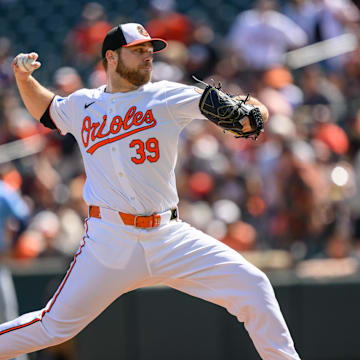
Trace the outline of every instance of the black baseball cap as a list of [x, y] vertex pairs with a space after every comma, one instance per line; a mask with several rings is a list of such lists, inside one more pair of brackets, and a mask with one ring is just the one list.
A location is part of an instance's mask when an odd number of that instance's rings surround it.
[[166, 41], [162, 39], [158, 38], [151, 38], [149, 34], [141, 24], [135, 23], [127, 23], [125, 24], [121, 24], [111, 29], [107, 34], [104, 39], [102, 46], [102, 57], [104, 58], [107, 50], [115, 50], [121, 47], [128, 47], [139, 44], [147, 42], [151, 42], [153, 46], [154, 52], [158, 52], [164, 50], [168, 45]]

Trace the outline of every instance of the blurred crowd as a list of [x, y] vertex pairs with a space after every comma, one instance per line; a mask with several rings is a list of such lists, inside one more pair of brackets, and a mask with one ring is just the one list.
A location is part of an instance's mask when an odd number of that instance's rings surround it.
[[[195, 85], [192, 75], [207, 82], [221, 82], [224, 91], [234, 94], [252, 94], [268, 107], [270, 115], [265, 131], [256, 142], [236, 139], [207, 121], [194, 120], [182, 133], [177, 171], [180, 217], [239, 251], [281, 250], [292, 260], [286, 266], [292, 266], [303, 260], [318, 258], [342, 259], [347, 258], [360, 259], [360, 49], [356, 46], [360, 37], [360, 13], [357, 0], [294, 0], [283, 2], [272, 0], [253, 1], [253, 7], [239, 13], [223, 35], [203, 20], [178, 12], [176, 0], [152, 0], [146, 10], [145, 26], [152, 36], [166, 39], [169, 43], [168, 49], [154, 58], [153, 82], [165, 79]], [[87, 215], [87, 206], [82, 199], [82, 188], [85, 179], [79, 152], [72, 136], [63, 137], [37, 123], [26, 111], [17, 92], [10, 64], [15, 54], [8, 39], [0, 35], [0, 176], [5, 188], [20, 194], [29, 210], [26, 220], [10, 216], [8, 221], [1, 221], [0, 253], [9, 258], [29, 260], [51, 256], [72, 257], [82, 235], [83, 220]], [[105, 74], [101, 64], [100, 47], [106, 32], [114, 25], [121, 22], [142, 22], [142, 19], [127, 18], [120, 14], [111, 22], [101, 3], [91, 2], [84, 5], [80, 21], [71, 29], [58, 50], [63, 65], [52, 75], [52, 84], [45, 84], [58, 94], [65, 96], [82, 87], [97, 87], [105, 83]], [[298, 52], [296, 65], [289, 61], [289, 55], [298, 49], [330, 39], [337, 41], [330, 46], [312, 48], [305, 59]], [[346, 45], [353, 46], [352, 51], [335, 52]], [[40, 52], [40, 60], [46, 70], [47, 60]]]

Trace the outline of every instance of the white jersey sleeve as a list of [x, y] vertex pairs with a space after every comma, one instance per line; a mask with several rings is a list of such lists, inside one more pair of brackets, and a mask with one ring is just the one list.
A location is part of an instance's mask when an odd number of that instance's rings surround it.
[[184, 127], [194, 119], [207, 119], [201, 113], [199, 107], [199, 102], [202, 95], [203, 90], [196, 87], [173, 82], [165, 81], [166, 91], [166, 104], [169, 112], [172, 118], [177, 122], [180, 127]]
[[56, 95], [52, 101], [50, 108], [50, 116], [54, 124], [57, 128], [61, 135], [65, 135], [65, 134], [73, 132], [73, 126], [72, 122], [75, 116], [76, 109], [75, 100], [75, 93], [65, 97], [61, 97]]

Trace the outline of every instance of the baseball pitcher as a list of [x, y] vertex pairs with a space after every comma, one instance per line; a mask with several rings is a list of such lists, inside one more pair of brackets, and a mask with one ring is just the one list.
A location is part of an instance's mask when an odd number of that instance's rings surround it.
[[268, 278], [258, 269], [229, 247], [180, 220], [177, 208], [178, 198], [174, 171], [177, 157], [177, 147], [180, 131], [194, 119], [207, 119], [236, 136], [256, 138], [261, 132], [268, 115], [266, 108], [257, 100], [248, 96], [234, 97], [221, 91], [220, 86], [207, 85], [205, 89], [167, 81], [151, 82], [153, 54], [166, 48], [167, 44], [164, 40], [150, 37], [142, 25], [134, 23], [120, 24], [110, 30], [103, 41], [102, 55], [107, 77], [106, 85], [96, 89], [81, 89], [66, 97], [57, 96], [38, 83], [31, 74], [40, 67], [37, 53], [17, 55], [12, 64], [20, 94], [30, 114], [48, 128], [56, 129], [63, 135], [70, 133], [76, 138], [83, 158], [87, 178], [82, 195], [89, 206], [89, 214], [84, 223], [84, 233], [78, 250], [60, 286], [45, 308], [22, 316], [12, 321], [0, 325], [0, 360], [11, 358], [63, 342], [73, 337], [121, 295], [136, 288], [161, 283], [224, 307], [244, 324], [262, 359], [271, 360], [300, 360]]

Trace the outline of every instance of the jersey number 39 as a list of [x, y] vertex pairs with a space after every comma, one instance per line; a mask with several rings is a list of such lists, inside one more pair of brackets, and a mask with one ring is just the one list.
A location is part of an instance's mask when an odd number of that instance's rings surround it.
[[159, 149], [159, 144], [157, 139], [155, 138], [149, 138], [145, 143], [141, 140], [140, 139], [136, 139], [132, 140], [129, 146], [132, 148], [135, 147], [137, 156], [133, 157], [131, 157], [131, 160], [136, 164], [141, 164], [145, 162], [145, 160], [147, 160], [151, 162], [157, 162], [160, 156]]

